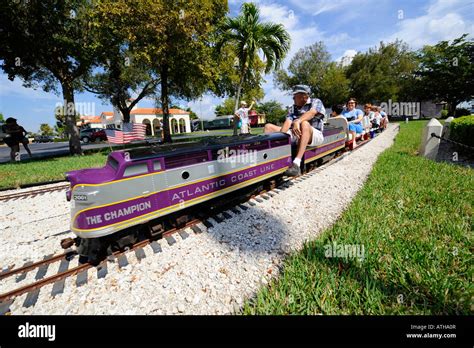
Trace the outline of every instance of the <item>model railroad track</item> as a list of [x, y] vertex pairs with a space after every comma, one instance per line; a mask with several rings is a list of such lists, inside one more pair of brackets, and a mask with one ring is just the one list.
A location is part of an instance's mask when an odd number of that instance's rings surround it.
[[[160, 243], [164, 242], [171, 246], [176, 243], [175, 236], [180, 235], [181, 239], [189, 238], [189, 229], [196, 234], [204, 232], [198, 225], [203, 224], [207, 229], [214, 226], [213, 220], [218, 224], [249, 209], [250, 207], [269, 199], [284, 190], [297, 183], [301, 182], [314, 175], [318, 172], [336, 163], [349, 155], [353, 151], [331, 157], [332, 160], [301, 176], [294, 178], [289, 178], [278, 183], [272, 179], [269, 186], [250, 196], [246, 195], [246, 200], [236, 204], [239, 198], [210, 211], [190, 220], [186, 224], [171, 228], [160, 234], [161, 239], [153, 238], [143, 240], [122, 251], [118, 251], [109, 256], [98, 265], [94, 266], [90, 263], [85, 263], [69, 268], [70, 261], [79, 256], [76, 252], [71, 250], [59, 255], [47, 256], [42, 260], [35, 263], [29, 262], [18, 268], [11, 267], [0, 273], [0, 281], [16, 275], [16, 282], [18, 283], [25, 279], [28, 273], [36, 270], [35, 282], [16, 288], [0, 295], [0, 315], [8, 314], [10, 306], [18, 296], [28, 293], [22, 306], [27, 308], [35, 305], [42, 287], [49, 284], [54, 284], [51, 293], [53, 297], [63, 292], [66, 278], [77, 275], [76, 286], [81, 286], [87, 283], [89, 269], [96, 269], [98, 279], [103, 278], [107, 275], [107, 265], [116, 261], [120, 269], [126, 267], [128, 263], [127, 256], [134, 254], [138, 261], [146, 257], [143, 248], [149, 245], [155, 254], [163, 251]], [[60, 262], [57, 274], [45, 277], [50, 264]], [[354, 152], [371, 140], [366, 140], [353, 150]]]
[[20, 199], [24, 199], [29, 197], [33, 197], [47, 193], [58, 191], [61, 191], [66, 189], [69, 187], [69, 183], [65, 183], [67, 184], [64, 184], [52, 187], [40, 188], [25, 192], [17, 192], [6, 194], [4, 194], [0, 195], [0, 201], [7, 201]]

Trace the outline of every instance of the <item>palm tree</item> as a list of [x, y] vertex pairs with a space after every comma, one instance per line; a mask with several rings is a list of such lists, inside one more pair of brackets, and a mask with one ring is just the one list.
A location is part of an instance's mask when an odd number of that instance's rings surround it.
[[[258, 76], [259, 72], [256, 68], [256, 63], [258, 60], [258, 55], [261, 51], [265, 58], [265, 73], [267, 74], [279, 67], [289, 50], [290, 46], [290, 37], [288, 33], [281, 24], [267, 23], [262, 23], [260, 20], [259, 8], [253, 3], [244, 3], [241, 8], [241, 13], [235, 18], [226, 18], [221, 28], [222, 34], [217, 44], [219, 51], [223, 45], [227, 44], [231, 45], [238, 60], [237, 66], [239, 73], [239, 83], [237, 87], [235, 107], [235, 112], [238, 108], [243, 82], [250, 81]], [[235, 121], [234, 126], [234, 135], [237, 135], [237, 124]]]

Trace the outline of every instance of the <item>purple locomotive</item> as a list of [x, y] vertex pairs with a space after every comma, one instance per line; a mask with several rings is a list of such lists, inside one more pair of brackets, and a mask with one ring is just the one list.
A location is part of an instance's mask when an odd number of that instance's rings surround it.
[[[133, 243], [138, 239], [137, 229], [168, 215], [237, 190], [281, 175], [292, 163], [290, 136], [282, 133], [265, 134], [265, 135], [238, 137], [219, 137], [199, 142], [143, 147], [109, 153], [107, 164], [103, 168], [85, 169], [68, 172], [66, 176], [71, 185], [66, 197], [71, 203], [71, 230], [77, 235], [76, 242], [80, 254], [91, 259], [96, 259], [112, 252], [114, 246], [119, 248]], [[305, 164], [345, 148], [346, 130], [340, 123], [336, 126], [328, 126], [324, 133], [324, 143], [318, 147], [308, 148], [305, 154]]]

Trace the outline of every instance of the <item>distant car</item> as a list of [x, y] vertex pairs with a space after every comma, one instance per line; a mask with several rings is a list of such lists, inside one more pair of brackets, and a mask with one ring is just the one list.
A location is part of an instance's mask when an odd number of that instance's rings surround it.
[[85, 143], [94, 142], [98, 139], [101, 140], [106, 141], [107, 137], [104, 129], [98, 128], [89, 128], [80, 131], [80, 140]]
[[42, 143], [53, 142], [54, 140], [55, 139], [51, 136], [41, 135], [37, 136], [35, 136], [33, 141], [36, 143]]

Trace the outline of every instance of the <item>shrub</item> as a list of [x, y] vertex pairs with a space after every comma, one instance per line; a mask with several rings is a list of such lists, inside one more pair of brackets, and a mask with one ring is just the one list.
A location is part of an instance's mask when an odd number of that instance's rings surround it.
[[448, 117], [448, 110], [445, 109], [441, 111], [441, 118], [443, 118], [443, 119]]
[[474, 116], [465, 116], [454, 119], [451, 123], [450, 126], [450, 138], [453, 140], [469, 146], [474, 146]]

